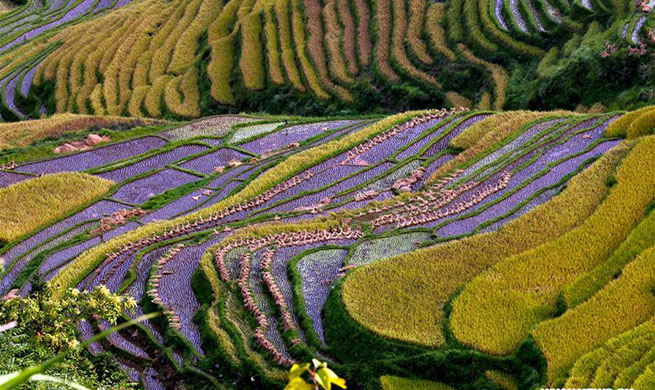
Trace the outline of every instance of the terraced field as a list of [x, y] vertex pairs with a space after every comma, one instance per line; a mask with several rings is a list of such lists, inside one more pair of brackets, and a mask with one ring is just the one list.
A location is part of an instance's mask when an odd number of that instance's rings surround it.
[[[651, 270], [652, 206], [655, 196], [651, 108], [629, 113], [584, 114], [565, 112], [439, 110], [412, 111], [385, 117], [310, 118], [232, 115], [216, 116], [181, 124], [143, 123], [130, 130], [105, 130], [110, 140], [85, 150], [55, 154], [55, 146], [67, 138], [8, 149], [2, 171], [0, 193], [32, 199], [45, 186], [77, 180], [80, 194], [61, 194], [35, 203], [36, 213], [0, 231], [5, 268], [0, 279], [1, 292], [26, 295], [46, 283], [58, 294], [73, 286], [85, 291], [99, 285], [137, 300], [137, 311], [124, 314], [123, 320], [160, 309], [164, 315], [115, 334], [88, 349], [94, 354], [111, 353], [131, 378], [145, 388], [282, 388], [290, 365], [316, 357], [329, 363], [356, 389], [424, 389], [529, 389], [542, 386], [621, 386], [647, 390], [652, 379], [650, 342], [655, 274]], [[98, 319], [78, 325], [84, 340], [109, 326]], [[0, 214], [7, 221], [26, 217], [18, 208]], [[93, 127], [70, 136], [84, 139]], [[72, 196], [76, 202], [55, 197]]]
[[[653, 39], [651, 10], [624, 0], [499, 0], [431, 2], [415, 0], [367, 2], [362, 0], [228, 0], [176, 0], [163, 4], [158, 0], [91, 0], [51, 1], [27, 0], [25, 4], [0, 14], [0, 120], [9, 121], [63, 112], [141, 117], [191, 118], [226, 112], [259, 112], [338, 115], [370, 112], [371, 108], [388, 111], [447, 106], [485, 109], [545, 104], [560, 108], [611, 106], [618, 93], [628, 89], [626, 99], [638, 92], [643, 99], [654, 99], [647, 91], [636, 87], [643, 80], [617, 75], [616, 64], [623, 58], [645, 56]], [[574, 85], [565, 85], [559, 91], [547, 81], [559, 77], [577, 51], [608, 59], [600, 66], [615, 69], [607, 74], [595, 75], [615, 84], [616, 93], [610, 97], [602, 91], [576, 95]], [[532, 92], [519, 90], [538, 82], [558, 101], [546, 103]], [[637, 58], [624, 72], [637, 72], [639, 62]]]

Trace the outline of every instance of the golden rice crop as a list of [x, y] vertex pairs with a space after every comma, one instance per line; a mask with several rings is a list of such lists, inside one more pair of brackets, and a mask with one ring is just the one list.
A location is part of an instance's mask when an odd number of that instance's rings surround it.
[[184, 31], [175, 44], [168, 68], [168, 72], [179, 73], [194, 62], [199, 46], [200, 37], [210, 24], [217, 16], [220, 12], [223, 6], [222, 0], [203, 0], [193, 21], [189, 24], [187, 28], [181, 29]]
[[[295, 23], [297, 19], [299, 23], [308, 34], [308, 39], [306, 43], [307, 50], [310, 56], [310, 62], [316, 70], [318, 79], [321, 86], [338, 96], [340, 100], [348, 102], [354, 100], [349, 91], [345, 88], [332, 82], [329, 76], [326, 54], [323, 48], [324, 33], [323, 32], [320, 0], [304, 0], [304, 8], [299, 0], [293, 0], [297, 7], [294, 10], [294, 34], [298, 32]], [[305, 24], [302, 14], [300, 13], [303, 8], [309, 21], [316, 21]], [[303, 51], [304, 42], [299, 44], [296, 39], [297, 51]], [[302, 54], [298, 55], [302, 58]]]
[[[203, 3], [203, 0], [195, 0], [188, 2], [180, 2], [177, 9], [183, 11], [183, 15], [179, 19], [170, 33], [166, 38], [162, 45], [157, 46], [153, 54], [149, 75], [151, 81], [156, 79], [160, 76], [165, 74], [171, 63], [171, 58], [176, 47], [176, 45], [198, 14], [200, 7]], [[195, 50], [192, 52], [187, 51], [194, 49], [193, 45], [189, 48], [182, 47], [189, 42], [181, 42], [180, 49], [175, 67], [179, 67], [193, 61]], [[209, 7], [205, 9], [210, 15], [211, 11]], [[189, 30], [189, 34], [194, 34], [194, 31]]]
[[628, 129], [633, 122], [643, 114], [655, 111], [655, 106], [647, 106], [640, 109], [632, 111], [622, 116], [616, 120], [611, 123], [606, 130], [605, 136], [610, 137], [626, 137], [628, 134]]
[[103, 103], [102, 98], [103, 98], [102, 93], [102, 84], [96, 84], [92, 91], [89, 95], [89, 100], [92, 108], [95, 115], [104, 115], [106, 114]]
[[402, 70], [412, 77], [420, 80], [438, 89], [442, 88], [440, 83], [432, 76], [420, 70], [413, 65], [407, 55], [405, 48], [405, 35], [407, 31], [407, 15], [404, 1], [392, 1], [393, 21], [391, 51], [393, 57]]
[[58, 137], [65, 133], [79, 131], [91, 128], [109, 128], [120, 125], [126, 124], [132, 126], [160, 122], [150, 120], [146, 121], [125, 117], [97, 116], [74, 114], [57, 114], [49, 118], [20, 122], [0, 123], [0, 150], [10, 148], [27, 146], [35, 141], [44, 139], [50, 137]]
[[473, 104], [471, 100], [463, 96], [458, 93], [453, 91], [448, 91], [445, 95], [448, 101], [452, 107], [459, 107], [472, 108]]
[[445, 318], [444, 308], [454, 294], [478, 274], [502, 259], [538, 246], [573, 229], [588, 217], [607, 194], [605, 182], [625, 152], [625, 148], [615, 149], [607, 153], [589, 168], [571, 179], [565, 189], [551, 200], [503, 226], [499, 231], [480, 234], [430, 247], [373, 263], [351, 271], [342, 286], [343, 303], [350, 316], [362, 326], [382, 336], [433, 347], [443, 345], [445, 339], [443, 333]]
[[235, 102], [230, 85], [230, 80], [232, 71], [234, 64], [234, 36], [230, 35], [212, 42], [211, 59], [207, 67], [208, 76], [211, 82], [211, 96], [220, 103], [227, 104], [234, 104]]
[[329, 0], [323, 8], [323, 14], [325, 22], [326, 30], [324, 38], [328, 54], [328, 65], [331, 72], [337, 80], [343, 83], [349, 84], [355, 81], [348, 74], [346, 66], [346, 61], [343, 55], [341, 48], [343, 33], [340, 27], [337, 12], [337, 0]]
[[278, 85], [283, 85], [285, 82], [284, 75], [281, 62], [279, 44], [277, 34], [277, 30], [274, 19], [272, 8], [268, 8], [263, 11], [265, 18], [264, 30], [266, 39], [266, 52], [265, 52], [268, 62], [268, 72], [272, 82]]
[[336, 0], [339, 19], [343, 27], [343, 35], [341, 41], [342, 48], [346, 59], [349, 74], [355, 76], [358, 72], [356, 53], [356, 34], [355, 25], [348, 0]]
[[652, 245], [655, 245], [655, 238], [652, 233], [655, 229], [655, 214], [651, 213], [640, 222], [630, 233], [626, 239], [612, 254], [607, 260], [589, 272], [581, 276], [574, 282], [569, 285], [561, 295], [568, 308], [575, 307], [590, 298], [611, 281], [621, 270], [626, 264], [634, 260], [634, 257]]
[[[532, 334], [547, 359], [549, 383], [562, 379], [576, 360], [585, 354], [601, 346], [611, 339], [651, 319], [655, 313], [655, 297], [652, 291], [655, 281], [655, 247], [651, 247], [640, 255], [623, 269], [621, 276], [609, 283], [605, 288], [585, 302], [555, 319], [537, 325]], [[593, 381], [589, 384], [593, 387], [607, 387], [613, 384], [597, 383]], [[617, 360], [613, 360], [612, 364], [617, 364]]]
[[241, 47], [239, 65], [243, 79], [244, 85], [247, 89], [254, 90], [262, 90], [265, 86], [265, 74], [263, 54], [263, 48], [261, 36], [262, 32], [262, 15], [258, 13], [252, 13], [244, 18], [241, 22]]
[[175, 114], [185, 117], [196, 117], [200, 116], [199, 103], [200, 96], [197, 88], [199, 71], [194, 67], [190, 67], [185, 74], [172, 80], [167, 84], [165, 92], [165, 101], [168, 108]]
[[[319, 55], [313, 45], [307, 46], [308, 45], [300, 0], [291, 0], [291, 23], [296, 53], [305, 78], [311, 90], [319, 99], [326, 100], [330, 99], [332, 95], [325, 91], [314, 68], [315, 64], [320, 71], [318, 62], [312, 63], [306, 54], [308, 51], [315, 56]], [[320, 53], [323, 53], [321, 48]], [[314, 25], [318, 23], [311, 23]], [[312, 39], [310, 35], [310, 40]]]
[[494, 383], [498, 385], [501, 389], [508, 390], [520, 390], [516, 378], [512, 375], [501, 371], [495, 370], [489, 370], [485, 372], [485, 376]]
[[155, 117], [161, 116], [161, 109], [162, 99], [166, 86], [174, 77], [169, 75], [164, 75], [155, 80], [153, 85], [149, 89], [144, 101], [144, 105], [149, 115]]
[[131, 116], [140, 118], [145, 116], [141, 109], [146, 96], [147, 96], [150, 86], [139, 86], [141, 87], [136, 87], [131, 96], [128, 106], [128, 112]]
[[406, 39], [413, 54], [422, 62], [426, 64], [432, 64], [433, 60], [429, 54], [424, 40], [422, 36], [423, 30], [426, 22], [425, 15], [429, 5], [425, 2], [421, 0], [409, 0], [408, 7], [409, 13], [409, 17], [407, 35]]
[[485, 111], [491, 109], [491, 103], [492, 97], [490, 93], [488, 92], [484, 92], [481, 97], [476, 107], [476, 109]]
[[374, 18], [377, 29], [377, 39], [375, 45], [375, 53], [377, 69], [384, 78], [393, 83], [401, 81], [399, 77], [392, 68], [389, 59], [391, 47], [391, 37], [393, 20], [390, 9], [390, 0], [381, 0], [375, 3], [374, 12]]
[[294, 46], [292, 39], [291, 25], [289, 15], [289, 0], [280, 0], [275, 3], [275, 13], [279, 32], [281, 51], [281, 57], [287, 77], [295, 89], [301, 92], [305, 92], [306, 90], [302, 82], [300, 74], [295, 59]]
[[627, 130], [627, 138], [631, 139], [650, 134], [654, 133], [655, 127], [655, 110], [645, 112], [635, 119], [630, 125]]
[[9, 242], [53, 221], [80, 207], [107, 192], [113, 183], [101, 178], [81, 173], [59, 173], [61, 174], [48, 175], [20, 182], [0, 190], [0, 239]]
[[357, 46], [359, 50], [359, 60], [362, 66], [367, 66], [370, 64], [370, 60], [373, 47], [369, 31], [370, 27], [370, 11], [366, 0], [354, 0], [357, 17]]
[[450, 61], [457, 61], [457, 56], [448, 46], [446, 32], [442, 25], [445, 14], [445, 3], [437, 2], [431, 4], [427, 10], [426, 21], [426, 29], [430, 44], [440, 53]]
[[503, 354], [512, 351], [530, 332], [539, 323], [556, 313], [558, 296], [576, 278], [589, 271], [608, 258], [612, 252], [627, 236], [635, 223], [643, 217], [645, 209], [655, 197], [655, 136], [640, 140], [618, 167], [615, 177], [616, 183], [602, 203], [582, 224], [569, 232], [532, 250], [507, 258], [471, 282], [452, 304], [451, 328], [455, 337], [465, 344], [490, 353]]

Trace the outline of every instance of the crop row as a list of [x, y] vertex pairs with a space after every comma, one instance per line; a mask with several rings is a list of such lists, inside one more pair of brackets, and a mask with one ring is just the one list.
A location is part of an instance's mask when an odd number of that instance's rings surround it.
[[[625, 149], [616, 149], [607, 153], [595, 164], [572, 179], [564, 191], [549, 202], [535, 208], [517, 219], [506, 224], [502, 230], [473, 236], [416, 251], [378, 262], [353, 272], [343, 285], [342, 299], [349, 315], [364, 327], [384, 336], [431, 346], [440, 345], [445, 341], [442, 329], [445, 319], [444, 308], [453, 294], [481, 271], [504, 258], [538, 246], [572, 229], [591, 214], [606, 194], [605, 181], [621, 157], [626, 153]], [[440, 289], [426, 289], [421, 287], [428, 281], [439, 284]], [[400, 304], [396, 298], [399, 293], [413, 298]], [[466, 271], [461, 271], [464, 264]]]

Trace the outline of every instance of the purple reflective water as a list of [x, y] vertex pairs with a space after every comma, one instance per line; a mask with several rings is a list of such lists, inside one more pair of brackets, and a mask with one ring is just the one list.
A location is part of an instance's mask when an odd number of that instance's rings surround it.
[[397, 155], [396, 158], [399, 162], [400, 161], [417, 156], [420, 150], [427, 145], [432, 141], [437, 138], [441, 136], [443, 132], [446, 125], [443, 123], [443, 119], [440, 119], [435, 122], [434, 126], [439, 126], [431, 132], [431, 133], [417, 141], [402, 152]]
[[68, 171], [83, 171], [95, 167], [137, 155], [164, 146], [167, 142], [160, 138], [149, 136], [125, 142], [113, 144], [88, 151], [21, 166], [17, 170], [24, 172], [40, 174], [42, 173], [47, 174]]
[[[96, 219], [124, 208], [125, 206], [115, 202], [103, 200], [62, 221], [56, 223], [23, 241], [3, 255], [7, 263], [10, 264], [21, 254], [33, 248], [45, 240], [58, 234], [84, 221], [92, 219]], [[29, 260], [27, 257], [22, 257], [13, 268], [6, 273], [0, 282], [0, 291], [4, 291], [14, 280]]]
[[[494, 205], [489, 207], [476, 216], [456, 221], [437, 230], [437, 234], [444, 236], [458, 235], [471, 232], [474, 228], [488, 220], [504, 215], [523, 201], [529, 198], [542, 188], [552, 186], [558, 183], [565, 176], [575, 171], [589, 158], [601, 155], [620, 142], [618, 141], [608, 141], [600, 144], [591, 150], [576, 157], [570, 159], [554, 167], [545, 175], [533, 181], [523, 188]], [[491, 195], [490, 197], [475, 208], [479, 208], [483, 204], [489, 203], [492, 199]]]
[[[197, 210], [209, 207], [219, 202], [229, 196], [229, 194], [242, 183], [234, 181], [229, 183], [218, 192], [217, 194], [213, 195], [209, 198], [205, 198], [205, 200], [199, 200], [198, 203], [194, 204], [191, 209], [185, 211], [180, 215], [186, 215]], [[237, 214], [241, 216], [245, 215], [245, 212]]]
[[142, 219], [143, 222], [148, 223], [157, 220], [167, 220], [175, 216], [193, 208], [203, 200], [194, 200], [193, 197], [202, 197], [203, 189], [199, 189], [172, 202], [146, 215]]
[[[39, 273], [42, 274], [46, 273], [50, 270], [61, 266], [71, 259], [77, 256], [85, 250], [100, 243], [100, 238], [96, 237], [65, 249], [54, 253], [48, 256], [39, 268]], [[56, 274], [48, 274], [46, 277], [46, 281], [51, 279]]]
[[22, 80], [20, 87], [20, 92], [23, 96], [27, 97], [28, 94], [35, 74], [38, 68], [41, 66], [42, 62], [41, 61], [38, 65], [34, 66], [28, 70]]
[[115, 170], [99, 174], [100, 177], [117, 182], [121, 182], [127, 179], [167, 165], [173, 162], [194, 154], [207, 150], [207, 147], [199, 145], [185, 145], [143, 160], [138, 162]]
[[369, 150], [359, 156], [359, 158], [371, 164], [375, 164], [383, 161], [391, 156], [395, 152], [398, 145], [405, 145], [414, 141], [416, 137], [417, 137], [430, 128], [438, 124], [443, 119], [437, 118], [407, 129], [388, 139], [376, 145]]
[[6, 187], [13, 184], [20, 182], [27, 179], [34, 178], [31, 176], [17, 173], [6, 171], [0, 171], [0, 188]]
[[202, 173], [207, 174], [212, 173], [216, 167], [225, 166], [230, 162], [235, 160], [239, 161], [244, 158], [249, 157], [245, 154], [231, 149], [222, 148], [215, 151], [193, 159], [194, 160], [187, 161], [179, 165], [180, 167]]
[[262, 154], [267, 151], [277, 150], [286, 147], [290, 144], [302, 141], [322, 132], [327, 130], [331, 130], [342, 127], [352, 125], [359, 121], [348, 121], [344, 120], [340, 121], [322, 122], [310, 124], [291, 126], [287, 128], [279, 130], [264, 137], [251, 141], [240, 146], [244, 149], [257, 154]]
[[30, 30], [0, 48], [0, 52], [6, 51], [8, 49], [33, 38], [47, 31], [76, 19], [90, 11], [96, 0], [82, 0], [79, 4], [64, 14], [64, 16], [59, 19], [54, 21]]
[[[312, 206], [316, 204], [324, 198], [333, 196], [340, 192], [348, 190], [373, 178], [391, 169], [394, 165], [390, 163], [384, 163], [375, 167], [329, 187], [319, 192], [313, 194], [309, 194], [297, 199], [295, 199], [267, 210], [266, 213], [272, 213], [284, 211], [291, 211], [298, 207], [303, 207]], [[344, 199], [334, 199], [334, 202], [342, 201]]]
[[314, 329], [322, 343], [325, 343], [321, 313], [329, 292], [330, 287], [336, 278], [339, 270], [341, 268], [347, 252], [346, 250], [328, 250], [324, 251], [316, 252], [304, 257], [298, 262], [297, 267], [302, 279], [302, 291], [307, 313], [314, 323]]
[[135, 222], [129, 222], [106, 233], [102, 237], [96, 237], [50, 255], [46, 259], [39, 268], [39, 273], [46, 276], [43, 278], [47, 281], [51, 279], [71, 260], [87, 249], [104, 241], [107, 241], [121, 234], [135, 229], [141, 225]]
[[[142, 384], [143, 384], [145, 390], [166, 390], [166, 387], [158, 380], [159, 376], [153, 368], [149, 368], [143, 376]], [[128, 0], [118, 0], [121, 1], [130, 1]]]
[[[146, 359], [150, 358], [148, 354], [145, 350], [128, 339], [124, 335], [120, 333], [113, 333], [107, 336], [107, 341], [113, 346], [117, 348], [127, 352], [131, 355], [137, 358]], [[108, 321], [102, 320], [99, 323], [99, 329], [103, 331], [110, 328], [112, 326]]]
[[424, 153], [423, 153], [422, 157], [434, 157], [448, 147], [450, 141], [458, 135], [463, 131], [467, 129], [476, 123], [490, 116], [489, 114], [483, 114], [479, 115], [473, 116], [465, 120], [461, 123], [455, 126], [451, 131], [428, 148], [428, 150]]
[[9, 109], [16, 114], [19, 118], [24, 119], [25, 115], [16, 105], [15, 100], [15, 96], [18, 86], [19, 78], [21, 73], [14, 73], [10, 78], [8, 83], [6, 78], [0, 83], [5, 86], [4, 92], [5, 94], [5, 101]]
[[250, 170], [254, 167], [245, 164], [229, 169], [215, 179], [210, 182], [207, 186], [211, 188], [220, 188], [226, 183], [233, 178], [237, 178], [237, 176], [247, 171], [248, 171], [248, 175], [244, 179], [250, 175]]
[[193, 321], [193, 317], [195, 313], [199, 308], [199, 304], [193, 291], [191, 283], [191, 279], [205, 250], [210, 246], [219, 242], [222, 237], [215, 236], [200, 245], [186, 246], [163, 267], [161, 271], [169, 271], [173, 274], [162, 276], [159, 288], [159, 294], [165, 305], [171, 308], [180, 317], [181, 332], [201, 354], [204, 353], [201, 347], [201, 335], [198, 327]]
[[430, 178], [441, 166], [451, 160], [456, 156], [452, 154], [445, 154], [441, 156], [432, 161], [427, 167], [424, 175], [423, 178], [426, 179]]
[[252, 264], [249, 281], [249, 285], [254, 297], [255, 302], [261, 311], [268, 317], [269, 327], [266, 331], [266, 338], [271, 341], [278, 351], [286, 358], [290, 358], [290, 357], [280, 331], [276, 325], [277, 323], [273, 310], [266, 295], [268, 294], [261, 275], [261, 263], [263, 250], [260, 250], [252, 255]]
[[190, 182], [199, 180], [199, 177], [177, 170], [168, 168], [154, 174], [128, 183], [122, 186], [111, 198], [130, 203], [139, 204], [143, 203], [154, 196], [170, 189], [175, 188]]
[[[80, 336], [81, 341], [86, 341], [94, 335], [94, 330], [92, 326], [89, 322], [83, 320], [78, 324], [77, 328], [79, 332], [81, 337]], [[99, 354], [105, 352], [99, 342], [95, 342], [89, 345], [88, 349], [92, 355], [96, 356]]]
[[508, 27], [504, 19], [503, 13], [502, 12], [503, 8], [504, 0], [495, 0], [494, 7], [495, 15], [496, 19], [502, 27], [504, 30], [508, 30]]
[[110, 7], [115, 0], [99, 0], [96, 4], [92, 11], [92, 13], [98, 12], [106, 9]]
[[261, 209], [271, 205], [283, 199], [290, 198], [306, 191], [313, 191], [335, 182], [355, 173], [360, 172], [367, 167], [355, 166], [350, 166], [340, 165], [316, 174], [309, 179], [275, 196], [256, 209]]

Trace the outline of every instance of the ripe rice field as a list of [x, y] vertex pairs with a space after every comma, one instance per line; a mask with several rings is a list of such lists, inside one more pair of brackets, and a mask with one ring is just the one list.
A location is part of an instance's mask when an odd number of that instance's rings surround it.
[[[503, 388], [531, 388], [535, 386], [623, 386], [646, 389], [652, 381], [650, 336], [653, 314], [651, 255], [653, 187], [650, 158], [655, 155], [653, 136], [636, 127], [648, 110], [639, 113], [503, 112], [444, 109], [407, 112], [390, 116], [321, 119], [226, 115], [185, 123], [143, 123], [131, 130], [107, 130], [124, 136], [83, 151], [55, 155], [52, 140], [7, 150], [24, 157], [1, 171], [3, 199], [16, 206], [15, 194], [27, 194], [37, 208], [49, 204], [29, 191], [45, 191], [57, 197], [48, 180], [86, 190], [88, 195], [72, 195], [76, 201], [60, 199], [47, 217], [19, 207], [0, 216], [7, 229], [0, 254], [5, 265], [0, 284], [3, 293], [30, 294], [35, 285], [46, 282], [57, 294], [69, 287], [89, 289], [99, 285], [136, 299], [139, 307], [123, 319], [161, 309], [163, 317], [120, 332], [90, 349], [91, 353], [108, 352], [117, 358], [128, 376], [145, 388], [171, 388], [183, 382], [192, 388], [282, 388], [288, 366], [314, 356], [329, 361], [355, 388], [418, 389], [474, 388], [480, 383]], [[108, 327], [100, 319], [79, 326], [83, 339]], [[590, 332], [586, 323], [604, 323]]]

